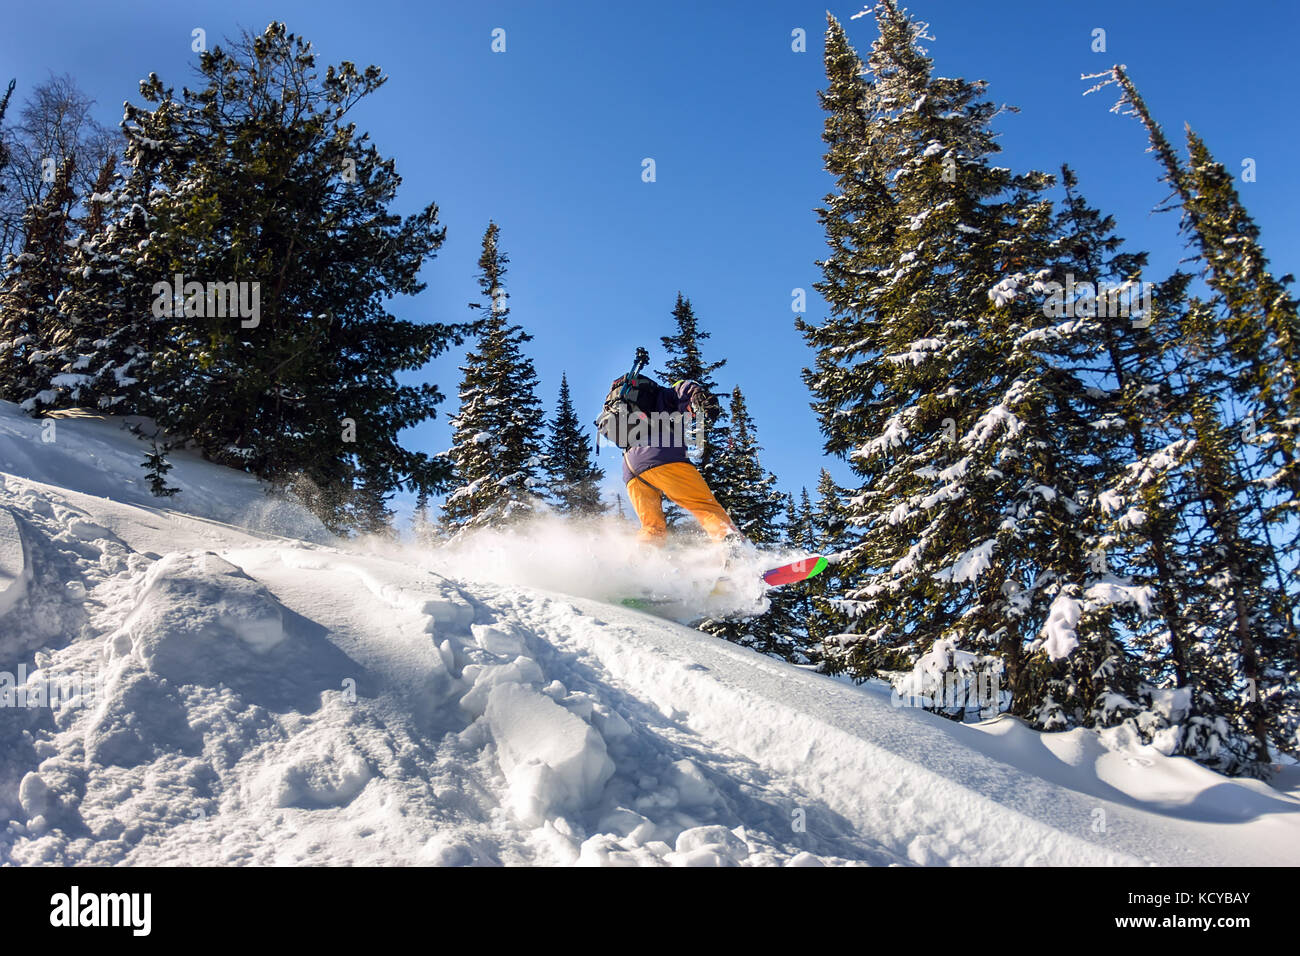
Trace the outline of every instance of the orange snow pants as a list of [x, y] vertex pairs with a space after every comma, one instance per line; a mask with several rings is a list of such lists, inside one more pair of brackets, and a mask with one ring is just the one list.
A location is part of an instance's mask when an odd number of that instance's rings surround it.
[[666, 542], [667, 528], [662, 507], [662, 498], [666, 497], [695, 516], [711, 539], [717, 540], [736, 530], [730, 518], [711, 492], [699, 471], [689, 462], [671, 462], [650, 468], [627, 483], [629, 499], [641, 523], [638, 538], [642, 541], [661, 546]]

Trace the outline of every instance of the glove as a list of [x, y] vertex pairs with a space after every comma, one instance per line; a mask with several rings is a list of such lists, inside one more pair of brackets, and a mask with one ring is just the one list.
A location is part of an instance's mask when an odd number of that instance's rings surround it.
[[691, 405], [693, 413], [700, 418], [709, 418], [719, 410], [719, 404], [717, 400], [712, 394], [702, 387], [697, 387], [692, 394]]

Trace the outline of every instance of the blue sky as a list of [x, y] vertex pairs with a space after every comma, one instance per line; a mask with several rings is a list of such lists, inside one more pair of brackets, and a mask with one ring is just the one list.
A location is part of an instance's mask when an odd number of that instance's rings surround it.
[[[211, 45], [227, 34], [280, 19], [314, 43], [322, 61], [380, 65], [390, 80], [355, 116], [405, 178], [398, 205], [405, 213], [436, 200], [449, 234], [442, 253], [425, 267], [426, 293], [395, 308], [402, 317], [451, 320], [467, 316], [480, 240], [489, 218], [498, 221], [512, 263], [507, 281], [514, 319], [528, 328], [548, 415], [565, 371], [584, 419], [594, 418], [609, 381], [625, 368], [636, 345], [647, 345], [658, 368], [676, 293], [688, 295], [711, 338], [708, 355], [729, 359], [719, 384], [744, 388], [765, 449], [764, 462], [790, 491], [814, 483], [823, 463], [845, 477], [843, 465], [827, 461], [799, 372], [812, 358], [793, 326], [791, 290], [807, 289], [809, 318], [820, 317], [823, 306], [811, 289], [825, 245], [813, 211], [831, 185], [821, 160], [824, 2], [435, 2], [79, 2], [10, 4], [0, 40], [0, 78], [18, 78], [17, 100], [50, 73], [70, 73], [98, 102], [98, 118], [115, 125], [123, 99], [138, 101], [137, 81], [152, 70], [177, 88], [192, 80], [191, 30], [203, 27]], [[937, 73], [989, 79], [991, 99], [1021, 108], [998, 119], [1005, 166], [1054, 170], [1068, 159], [1091, 203], [1113, 214], [1132, 246], [1151, 250], [1157, 278], [1182, 256], [1173, 215], [1149, 213], [1167, 195], [1136, 121], [1111, 114], [1112, 90], [1084, 97], [1079, 75], [1124, 62], [1169, 135], [1181, 144], [1182, 123], [1191, 123], [1230, 170], [1254, 158], [1258, 181], [1239, 185], [1277, 272], [1297, 271], [1300, 197], [1292, 169], [1296, 152], [1294, 49], [1300, 37], [1300, 4], [1265, 2], [1234, 12], [1208, 0], [1066, 3], [917, 0], [909, 9], [930, 22]], [[447, 446], [449, 401], [436, 419], [408, 433], [409, 445], [434, 452]], [[863, 53], [875, 36], [871, 18], [848, 22], [861, 3], [829, 5]], [[422, 372], [454, 397], [459, 354], [442, 357]], [[791, 51], [791, 30], [807, 31], [807, 53]], [[642, 182], [642, 159], [655, 159], [657, 182]], [[1092, 53], [1093, 29], [1106, 30], [1106, 53]], [[506, 52], [490, 50], [495, 28], [505, 29]], [[609, 450], [601, 462], [616, 475], [617, 451]]]

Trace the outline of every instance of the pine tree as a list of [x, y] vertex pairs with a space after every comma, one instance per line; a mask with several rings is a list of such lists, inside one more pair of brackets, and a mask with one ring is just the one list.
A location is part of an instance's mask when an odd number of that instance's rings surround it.
[[1285, 489], [1286, 495], [1279, 508], [1283, 517], [1300, 509], [1300, 464], [1296, 447], [1300, 424], [1293, 412], [1300, 402], [1300, 303], [1287, 292], [1292, 276], [1273, 277], [1259, 240], [1260, 230], [1241, 202], [1230, 174], [1214, 159], [1202, 138], [1188, 127], [1189, 163], [1182, 163], [1122, 66], [1103, 74], [1122, 89], [1119, 108], [1137, 117], [1148, 133], [1152, 151], [1163, 168], [1163, 180], [1173, 187], [1184, 215], [1182, 228], [1191, 238], [1205, 266], [1205, 280], [1215, 294], [1214, 307], [1219, 310], [1217, 330], [1227, 348], [1242, 364], [1235, 387], [1250, 419], [1251, 440], [1274, 470], [1264, 478], [1268, 486]]
[[499, 248], [499, 228], [493, 221], [485, 231], [478, 284], [487, 303], [487, 317], [482, 321], [477, 350], [467, 354], [460, 391], [460, 412], [451, 420], [454, 430], [453, 445], [447, 455], [453, 464], [457, 486], [443, 505], [444, 521], [457, 529], [520, 519], [537, 510], [544, 480], [539, 473], [542, 467], [544, 415], [536, 395], [536, 372], [521, 346], [533, 338], [508, 320], [510, 313], [504, 283], [508, 258]]
[[430, 515], [428, 491], [420, 490], [417, 495], [412, 515], [411, 530], [414, 541], [418, 545], [427, 547], [435, 543], [438, 538], [437, 529]]
[[852, 648], [857, 644], [864, 650], [875, 645], [865, 645], [862, 637], [852, 634], [856, 624], [852, 614], [855, 605], [843, 603], [848, 581], [844, 573], [844, 558], [852, 554], [859, 537], [852, 523], [851, 509], [847, 501], [849, 493], [837, 483], [827, 469], [822, 468], [819, 474], [816, 505], [812, 507], [810, 519], [812, 540], [817, 544], [817, 553], [827, 558], [829, 567], [807, 584], [815, 612], [814, 622], [809, 629], [810, 641], [818, 641], [822, 650], [822, 671], [831, 674], [846, 673]]
[[102, 286], [104, 265], [89, 236], [98, 235], [104, 228], [105, 210], [114, 173], [115, 159], [110, 157], [103, 165], [82, 205], [85, 214], [69, 221], [78, 231], [76, 237], [69, 241], [64, 267], [65, 275], [56, 299], [58, 321], [50, 326], [46, 336], [46, 355], [39, 403], [44, 408], [64, 408], [90, 404], [94, 395], [93, 386], [95, 375], [92, 365], [96, 348], [96, 324], [82, 320], [88, 305], [78, 296], [85, 288]]
[[850, 506], [845, 500], [848, 492], [838, 484], [827, 469], [821, 468], [817, 488], [817, 502], [811, 513], [812, 539], [816, 544], [818, 552], [825, 556], [837, 556], [852, 549], [857, 542]]
[[[436, 386], [399, 384], [396, 373], [419, 368], [463, 334], [461, 327], [403, 321], [388, 313], [388, 299], [420, 292], [419, 269], [445, 239], [434, 204], [404, 219], [390, 211], [400, 180], [393, 165], [346, 119], [353, 108], [385, 82], [378, 68], [343, 63], [320, 74], [310, 44], [275, 22], [262, 33], [201, 54], [198, 69], [206, 85], [177, 97], [155, 74], [140, 85], [146, 106], [127, 106], [124, 122], [132, 171], [121, 186], [136, 195], [130, 208], [117, 207], [130, 225], [98, 251], [120, 265], [128, 262], [156, 298], [147, 312], [128, 302], [100, 321], [105, 354], [92, 356], [91, 364], [123, 387], [136, 378], [135, 407], [122, 402], [116, 410], [152, 415], [167, 432], [193, 440], [208, 457], [311, 492], [329, 526], [378, 528], [386, 522], [384, 500], [395, 488], [440, 490], [449, 476], [446, 462], [401, 447], [398, 433], [430, 417], [442, 396]], [[142, 212], [148, 242], [127, 251]], [[180, 273], [185, 287], [160, 294], [155, 287]], [[138, 329], [142, 315], [164, 319]]]
[[[827, 655], [826, 640], [830, 633], [827, 617], [827, 597], [830, 592], [831, 568], [828, 561], [827, 569], [801, 586], [795, 606], [801, 620], [805, 654], [824, 668]], [[791, 499], [791, 510], [788, 517], [786, 546], [791, 550], [822, 557], [835, 550], [829, 541], [824, 539], [817, 512], [813, 505], [808, 489], [803, 487], [797, 501]], [[823, 468], [820, 478], [824, 480], [830, 478]]]
[[[820, 575], [785, 591], [777, 591], [778, 595], [787, 606], [792, 620], [791, 633], [797, 636], [799, 645], [794, 662], [803, 664], [819, 662], [822, 655], [822, 632], [819, 626], [819, 613], [813, 597], [820, 592]], [[808, 555], [820, 555], [814, 516], [808, 490], [804, 486], [798, 498], [787, 496], [782, 545], [789, 552], [802, 552]]]
[[[810, 653], [807, 637], [807, 614], [810, 604], [803, 584], [786, 586], [767, 593], [768, 609], [759, 615], [750, 618], [705, 620], [697, 625], [699, 630], [755, 650], [772, 657], [800, 664], [806, 664], [816, 660]], [[786, 522], [766, 524], [765, 529], [771, 544], [784, 543], [790, 527]], [[781, 495], [778, 504], [785, 513], [793, 508], [789, 496]]]
[[758, 454], [761, 448], [757, 443], [757, 429], [748, 411], [741, 389], [737, 386], [732, 391], [723, 446], [714, 455], [710, 487], [737, 527], [749, 540], [759, 545], [776, 543], [781, 537], [780, 520], [784, 510], [784, 497], [777, 489], [777, 477], [762, 467]]
[[[679, 292], [672, 314], [675, 326], [674, 334], [660, 338], [668, 357], [665, 366], [658, 373], [663, 384], [670, 386], [678, 381], [686, 380], [696, 382], [712, 395], [719, 391], [713, 374], [727, 363], [725, 359], [714, 362], [706, 362], [699, 343], [711, 337], [709, 333], [701, 330], [690, 301]], [[715, 461], [725, 442], [725, 413], [719, 406], [707, 409], [706, 420], [697, 466], [710, 487], [715, 487]], [[675, 511], [671, 507], [668, 512], [671, 519]]]
[[1092, 423], [1094, 476], [1087, 497], [1090, 524], [1089, 559], [1102, 587], [1124, 588], [1135, 600], [1115, 609], [1116, 621], [1127, 636], [1133, 659], [1118, 657], [1105, 666], [1127, 672], [1117, 682], [1126, 685], [1100, 698], [1089, 723], [1102, 727], [1128, 718], [1153, 729], [1163, 724], [1144, 685], [1175, 688], [1187, 685], [1189, 625], [1183, 611], [1190, 599], [1188, 574], [1179, 545], [1179, 515], [1188, 505], [1185, 454], [1189, 437], [1178, 411], [1181, 401], [1170, 385], [1170, 358], [1179, 341], [1174, 317], [1185, 298], [1187, 276], [1181, 272], [1154, 286], [1149, 315], [1096, 307], [1108, 301], [1103, 290], [1138, 288], [1148, 254], [1122, 251], [1123, 241], [1114, 234], [1114, 220], [1090, 207], [1079, 193], [1077, 177], [1067, 166], [1061, 173], [1066, 195], [1059, 216], [1055, 280], [1090, 290], [1072, 309], [1083, 334], [1067, 357], [1075, 367], [1092, 368], [1091, 385], [1077, 400], [1080, 413]]
[[566, 374], [562, 377], [556, 414], [550, 425], [551, 430], [547, 450], [546, 465], [549, 477], [549, 490], [561, 514], [586, 517], [602, 514], [608, 509], [601, 499], [599, 484], [604, 474], [601, 468], [593, 463], [591, 442], [583, 429], [572, 403]]
[[150, 487], [151, 493], [156, 497], [169, 497], [179, 492], [179, 488], [169, 487], [166, 483], [166, 476], [173, 468], [172, 464], [166, 460], [165, 454], [169, 449], [165, 443], [161, 445], [155, 436], [151, 443], [151, 451], [146, 454], [143, 464]]
[[1043, 307], [1052, 266], [1050, 177], [1038, 172], [1016, 175], [992, 164], [994, 106], [982, 98], [985, 84], [933, 77], [931, 62], [919, 47], [925, 29], [886, 1], [875, 8], [880, 36], [869, 59], [870, 81], [833, 17], [827, 37], [827, 164], [838, 185], [821, 214], [832, 250], [819, 287], [833, 314], [822, 326], [800, 325], [817, 354], [817, 369], [806, 373], [830, 452], [845, 455], [864, 484], [849, 502], [851, 521], [861, 535], [837, 568], [848, 589], [836, 607], [847, 614], [854, 637], [846, 662], [857, 678], [911, 666], [940, 639], [979, 656], [1003, 660], [1015, 711], [1045, 728], [1083, 721], [1096, 696], [1106, 690], [1104, 672], [1069, 701], [1055, 700], [1049, 690], [1061, 659], [1077, 646], [1077, 660], [1104, 661], [1117, 652], [1109, 605], [1114, 593], [1089, 593], [1088, 530], [1080, 520], [1087, 481], [1086, 448], [1091, 436], [1075, 405], [1085, 385], [1060, 366], [1061, 339], [1078, 333]]
[[[800, 665], [816, 665], [819, 670], [827, 670], [826, 626], [822, 605], [826, 594], [824, 572], [820, 575], [800, 583], [781, 588], [771, 593], [772, 607], [767, 616], [774, 631], [788, 638], [791, 644], [784, 654], [785, 659]], [[807, 488], [803, 488], [798, 499], [786, 495], [786, 511], [781, 544], [787, 552], [802, 552], [808, 555], [820, 555], [822, 550], [817, 531], [815, 517]]]
[[1197, 238], [1200, 253], [1206, 264], [1206, 281], [1215, 292], [1223, 341], [1238, 361], [1238, 373], [1231, 385], [1246, 411], [1248, 438], [1261, 465], [1257, 481], [1262, 487], [1282, 492], [1270, 514], [1287, 537], [1281, 547], [1293, 547], [1300, 536], [1300, 451], [1296, 444], [1300, 429], [1300, 340], [1300, 303], [1289, 293], [1290, 275], [1279, 280], [1271, 274], [1259, 240], [1260, 230], [1243, 206], [1229, 172], [1213, 158], [1203, 140], [1189, 129], [1187, 134], [1189, 147], [1187, 222]]
[[5, 144], [5, 139], [3, 135], [3, 125], [10, 101], [16, 85], [16, 79], [11, 79], [3, 96], [0, 96], [0, 194], [6, 193], [7, 189], [2, 176], [5, 169], [9, 166], [11, 159], [8, 148]]
[[172, 320], [154, 313], [154, 286], [168, 265], [161, 248], [166, 244], [166, 191], [156, 188], [155, 170], [167, 168], [167, 154], [175, 139], [175, 117], [180, 107], [170, 101], [152, 112], [126, 105], [124, 163], [106, 162], [86, 204], [88, 212], [71, 246], [67, 282], [61, 302], [67, 320], [64, 376], [72, 376], [67, 387], [51, 383], [63, 403], [81, 405], [114, 414], [153, 415], [152, 386], [156, 380], [155, 357]]
[[798, 620], [797, 630], [801, 637], [798, 663], [815, 663], [821, 672], [831, 674], [845, 673], [849, 651], [860, 638], [847, 632], [853, 624], [838, 603], [846, 585], [840, 574], [841, 553], [851, 550], [856, 539], [850, 524], [850, 508], [844, 503], [845, 492], [824, 467], [820, 472], [815, 506], [806, 488], [802, 489], [797, 503], [791, 502], [785, 529], [785, 545], [789, 549], [827, 558], [828, 566], [821, 574], [798, 585], [791, 603]]
[[1258, 230], [1244, 210], [1226, 171], [1211, 158], [1203, 141], [1189, 131], [1190, 168], [1183, 165], [1123, 68], [1115, 68], [1104, 83], [1117, 82], [1122, 92], [1118, 108], [1138, 117], [1184, 214], [1181, 226], [1197, 250], [1210, 296], [1185, 298], [1172, 317], [1176, 336], [1167, 365], [1180, 398], [1178, 409], [1186, 434], [1187, 506], [1180, 511], [1180, 542], [1188, 587], [1181, 611], [1189, 622], [1185, 682], [1189, 697], [1176, 742], [1177, 750], [1228, 773], [1266, 774], [1271, 748], [1295, 752], [1300, 715], [1294, 585], [1281, 566], [1279, 549], [1295, 541], [1295, 529], [1285, 523], [1295, 501], [1294, 426], [1296, 302], [1284, 291], [1290, 277], [1274, 281], [1258, 244]]
[[59, 165], [52, 188], [40, 201], [29, 207], [24, 217], [24, 243], [22, 252], [10, 259], [0, 290], [0, 395], [37, 415], [54, 404], [58, 394], [49, 387], [59, 365], [51, 350], [55, 334], [67, 324], [58, 301], [65, 284], [69, 219], [75, 198], [69, 181], [75, 164], [69, 156]]

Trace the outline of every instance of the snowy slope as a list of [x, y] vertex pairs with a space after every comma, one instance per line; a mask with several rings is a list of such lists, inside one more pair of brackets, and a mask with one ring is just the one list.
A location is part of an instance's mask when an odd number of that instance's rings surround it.
[[[582, 567], [581, 555], [556, 555], [542, 575], [525, 546], [513, 562], [496, 549], [487, 561], [334, 539], [294, 506], [266, 499], [252, 479], [179, 454], [169, 479], [183, 491], [169, 501], [150, 497], [138, 467], [145, 449], [115, 422], [61, 418], [50, 443], [43, 425], [0, 403], [0, 673], [0, 690], [19, 702], [13, 683], [23, 668], [25, 704], [0, 710], [0, 863], [261, 864], [309, 863], [741, 865], [894, 864], [1294, 864], [1300, 857], [1300, 806], [1293, 767], [1270, 785], [1227, 779], [1179, 758], [1087, 731], [1041, 736], [1010, 718], [970, 727], [892, 705], [887, 694], [830, 680], [653, 617], [591, 598], [590, 576], [559, 593], [560, 567]], [[58, 707], [38, 698], [41, 688], [60, 689]]]

